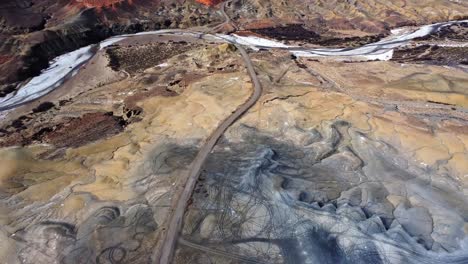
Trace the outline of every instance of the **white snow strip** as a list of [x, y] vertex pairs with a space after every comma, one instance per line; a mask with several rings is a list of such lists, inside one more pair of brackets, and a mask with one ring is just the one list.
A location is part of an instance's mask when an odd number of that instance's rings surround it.
[[306, 51], [291, 51], [297, 57], [330, 57], [337, 58], [341, 60], [351, 59], [365, 61], [377, 60], [386, 61], [390, 60], [393, 56], [393, 49], [388, 49], [390, 50], [375, 52], [367, 52], [369, 53], [364, 52], [360, 53], [361, 52], [315, 52], [310, 50]]
[[391, 31], [392, 35], [381, 40], [375, 43], [368, 44], [358, 48], [350, 49], [343, 48], [343, 49], [324, 48], [312, 49], [304, 49], [297, 46], [289, 46], [277, 41], [251, 36], [225, 35], [217, 34], [216, 37], [231, 43], [247, 46], [255, 50], [262, 48], [282, 48], [291, 51], [295, 56], [302, 57], [331, 57], [344, 59], [367, 60], [381, 60], [386, 61], [392, 58], [394, 49], [406, 44], [411, 40], [428, 35], [442, 27], [450, 25], [454, 23], [467, 22], [468, 20], [462, 21], [452, 21], [444, 23], [439, 23], [423, 26], [416, 30], [412, 30], [408, 27], [397, 29]]
[[244, 46], [248, 46], [253, 49], [257, 50], [260, 48], [291, 48], [295, 46], [289, 46], [277, 41], [262, 38], [254, 36], [240, 36], [235, 34], [231, 35], [216, 34], [215, 36], [222, 40], [235, 44], [243, 45]]
[[[135, 34], [129, 34], [112, 37], [99, 43], [99, 50], [104, 48], [128, 37], [144, 35], [162, 35], [167, 34], [193, 36], [199, 38], [204, 38], [208, 37], [217, 40], [225, 42], [247, 46], [255, 50], [273, 48], [279, 48], [288, 50], [297, 57], [331, 57], [340, 59], [375, 60], [389, 60], [392, 58], [394, 49], [400, 46], [405, 45], [412, 39], [425, 36], [442, 27], [456, 23], [468, 22], [468, 20], [454, 21], [423, 26], [416, 30], [412, 30], [408, 28], [395, 29], [391, 31], [391, 35], [375, 43], [369, 44], [353, 49], [333, 49], [327, 48], [311, 49], [307, 49], [297, 46], [290, 46], [278, 41], [253, 36], [225, 35], [220, 34], [212, 35], [199, 32], [186, 32], [182, 30], [173, 29], [143, 32]], [[28, 102], [45, 95], [63, 83], [67, 76], [76, 74], [79, 68], [94, 55], [91, 45], [57, 57], [51, 62], [51, 66], [16, 92], [8, 95], [0, 99], [0, 111], [13, 108], [23, 103]]]
[[15, 93], [11, 93], [0, 99], [0, 110], [11, 108], [40, 97], [50, 92], [63, 83], [63, 82], [67, 76], [75, 71], [85, 62], [91, 58], [94, 54], [91, 50], [91, 45], [60, 56], [51, 61], [51, 66], [47, 69], [43, 71], [40, 75], [33, 78], [24, 86]]
[[113, 44], [126, 38], [127, 37], [116, 36], [118, 37], [112, 37], [101, 42], [100, 45], [100, 49], [103, 49]]
[[168, 33], [173, 33], [178, 31], [183, 32], [178, 29], [164, 29], [166, 30], [149, 31], [141, 32], [133, 34], [124, 35], [122, 35], [126, 37], [128, 36], [132, 36], [149, 35], [161, 34]]

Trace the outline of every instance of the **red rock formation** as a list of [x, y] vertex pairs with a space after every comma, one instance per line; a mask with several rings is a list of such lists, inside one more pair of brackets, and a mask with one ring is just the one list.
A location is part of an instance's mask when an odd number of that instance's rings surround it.
[[214, 6], [224, 1], [222, 0], [195, 0], [198, 2], [205, 5], [210, 6]]
[[0, 65], [10, 60], [12, 58], [9, 56], [0, 55]]

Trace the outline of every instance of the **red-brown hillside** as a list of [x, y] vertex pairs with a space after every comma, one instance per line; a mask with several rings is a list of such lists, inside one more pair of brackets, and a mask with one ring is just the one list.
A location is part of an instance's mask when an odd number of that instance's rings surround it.
[[195, 0], [198, 2], [208, 6], [214, 6], [224, 1], [222, 0]]

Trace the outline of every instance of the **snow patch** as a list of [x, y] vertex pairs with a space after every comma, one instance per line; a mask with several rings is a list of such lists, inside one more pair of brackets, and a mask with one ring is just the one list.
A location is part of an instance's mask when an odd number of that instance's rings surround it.
[[0, 111], [18, 106], [23, 103], [30, 101], [43, 96], [61, 85], [69, 74], [76, 74], [79, 67], [93, 56], [92, 45], [90, 45], [60, 56], [50, 62], [51, 66], [42, 72], [40, 75], [33, 78], [24, 86], [15, 93], [11, 93], [0, 99]]
[[294, 46], [289, 46], [282, 43], [278, 41], [271, 40], [254, 36], [240, 36], [235, 34], [231, 35], [216, 34], [215, 36], [220, 39], [227, 42], [234, 44], [240, 44], [238, 45], [248, 46], [253, 49], [255, 50], [259, 50], [261, 48], [290, 48]]

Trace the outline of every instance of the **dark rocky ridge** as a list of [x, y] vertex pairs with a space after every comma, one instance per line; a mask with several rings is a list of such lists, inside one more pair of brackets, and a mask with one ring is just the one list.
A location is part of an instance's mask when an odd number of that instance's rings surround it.
[[277, 27], [273, 27], [254, 29], [251, 30], [252, 32], [269, 37], [282, 40], [300, 40], [313, 41], [319, 39], [320, 35], [313, 31], [307, 29], [302, 26], [304, 25], [294, 24], [290, 25]]
[[437, 65], [445, 65], [456, 66], [461, 64], [468, 65], [468, 47], [442, 47], [434, 45], [422, 45], [417, 47], [411, 48], [403, 48], [395, 50], [394, 55], [392, 59], [393, 61], [409, 63], [427, 63]]
[[46, 143], [55, 145], [57, 147], [78, 147], [94, 141], [120, 133], [124, 129], [126, 122], [122, 117], [113, 115], [113, 113], [106, 113], [97, 112], [93, 113], [86, 113], [80, 117], [70, 118], [64, 118], [61, 123], [52, 122], [43, 124], [32, 128], [28, 124], [33, 123], [37, 118], [33, 116], [23, 116], [12, 122], [11, 125], [0, 131], [0, 135], [2, 138], [0, 141], [0, 147], [13, 146], [22, 146], [34, 143]]
[[449, 26], [441, 28], [439, 31], [435, 32], [432, 34], [424, 37], [418, 38], [414, 39], [418, 41], [427, 40], [443, 40], [464, 41], [468, 41], [468, 22], [460, 22]]
[[395, 50], [392, 60], [400, 62], [422, 63], [426, 63], [438, 65], [445, 65], [456, 66], [461, 64], [468, 65], [468, 47], [461, 45], [459, 45], [468, 41], [468, 22], [460, 22], [444, 27], [439, 30], [429, 35], [414, 39], [413, 43], [422, 43], [417, 46], [403, 47]]
[[384, 34], [371, 35], [360, 37], [335, 37], [325, 34], [322, 35], [312, 30], [305, 28], [304, 25], [296, 24], [276, 27], [271, 27], [252, 29], [250, 31], [263, 36], [280, 40], [289, 41], [297, 41], [329, 47], [358, 47], [370, 43], [377, 42], [385, 36]]
[[4, 0], [0, 5], [0, 33], [5, 34], [14, 34], [27, 33], [44, 29], [46, 23], [50, 16], [40, 10], [36, 10], [34, 6], [34, 2], [30, 0], [24, 0], [20, 1], [12, 0]]

